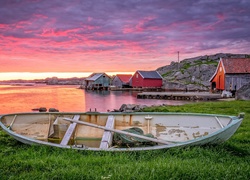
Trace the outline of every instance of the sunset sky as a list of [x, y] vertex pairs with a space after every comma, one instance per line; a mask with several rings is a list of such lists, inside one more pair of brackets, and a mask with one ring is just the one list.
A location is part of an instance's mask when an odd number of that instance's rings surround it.
[[0, 0], [0, 79], [7, 79], [11, 76], [19, 76], [29, 73], [53, 73], [57, 74], [63, 72], [79, 73], [104, 72], [133, 72], [137, 70], [152, 70], [178, 60], [177, 52], [180, 51], [180, 60], [197, 56], [219, 53], [250, 53], [250, 0], [244, 0], [121, 0]]

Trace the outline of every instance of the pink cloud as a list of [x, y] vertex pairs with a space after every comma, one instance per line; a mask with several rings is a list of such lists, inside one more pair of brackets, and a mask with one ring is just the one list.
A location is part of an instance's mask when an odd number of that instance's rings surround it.
[[68, 36], [73, 33], [75, 33], [80, 29], [76, 29], [62, 30], [57, 30], [50, 28], [52, 29], [43, 29], [43, 31], [41, 35], [43, 37], [48, 37], [63, 36]]
[[79, 71], [83, 72], [106, 71], [134, 71], [138, 69], [155, 69], [177, 59], [177, 51], [180, 51], [183, 58], [192, 55], [201, 55], [220, 51], [245, 53], [250, 51], [249, 26], [249, 15], [248, 2], [244, 1], [232, 3], [209, 2], [205, 0], [199, 3], [191, 0], [187, 2], [151, 1], [145, 0], [145, 3], [138, 3], [132, 0], [122, 1], [105, 1], [101, 4], [94, 1], [85, 1], [82, 5], [81, 1], [62, 1], [54, 0], [49, 3], [45, 0], [36, 2], [23, 0], [10, 3], [0, 3], [0, 71], [38, 71], [43, 72], [56, 71], [60, 72], [67, 71], [75, 72]]
[[221, 21], [225, 20], [225, 15], [223, 13], [219, 13], [216, 15], [220, 22]]
[[123, 29], [123, 33], [133, 33], [131, 32], [135, 33], [137, 32], [137, 33], [145, 31], [147, 29], [154, 29], [157, 27], [145, 27], [148, 25], [146, 24], [153, 20], [157, 18], [154, 16], [149, 16], [147, 17], [146, 17], [142, 19], [136, 24], [134, 26], [133, 21], [128, 22], [129, 25], [125, 25], [125, 27]]

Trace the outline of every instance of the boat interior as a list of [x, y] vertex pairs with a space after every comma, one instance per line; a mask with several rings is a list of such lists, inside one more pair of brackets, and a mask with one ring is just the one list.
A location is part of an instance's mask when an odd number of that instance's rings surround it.
[[[208, 135], [228, 125], [231, 121], [231, 117], [219, 116], [211, 116], [172, 114], [155, 114], [137, 113], [133, 114], [125, 113], [124, 114], [120, 113], [81, 113], [77, 114], [69, 113], [38, 113], [28, 114], [22, 113], [24, 114], [8, 115], [1, 116], [1, 122], [12, 131], [23, 136], [37, 140], [56, 143], [62, 145], [69, 145], [80, 146], [95, 147], [104, 149], [118, 146], [114, 142], [114, 134], [117, 132], [111, 131], [112, 129], [119, 130], [124, 130], [132, 128], [137, 128], [144, 132], [140, 135], [151, 134], [153, 139], [166, 141], [169, 143], [175, 143], [187, 141]], [[90, 124], [91, 125], [81, 124], [81, 122]]]

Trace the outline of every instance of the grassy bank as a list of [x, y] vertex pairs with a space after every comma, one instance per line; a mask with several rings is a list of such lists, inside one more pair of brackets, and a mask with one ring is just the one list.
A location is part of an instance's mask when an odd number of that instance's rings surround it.
[[179, 148], [175, 148], [167, 150], [160, 150], [141, 152], [112, 152], [95, 152], [68, 150], [46, 147], [25, 145], [16, 141], [0, 130], [0, 175], [1, 179], [250, 179], [250, 107], [250, 101], [232, 101], [230, 102], [209, 102], [190, 104], [178, 106], [157, 107], [145, 110], [148, 111], [193, 112], [219, 114], [236, 115], [241, 112], [245, 112], [245, 118], [241, 126], [233, 137], [225, 143], [218, 145], [197, 147]]

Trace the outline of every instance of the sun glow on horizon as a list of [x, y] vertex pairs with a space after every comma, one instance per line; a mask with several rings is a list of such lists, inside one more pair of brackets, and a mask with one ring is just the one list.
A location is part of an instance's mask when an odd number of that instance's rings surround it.
[[[27, 72], [3, 72], [5, 73], [0, 73], [0, 81], [9, 80], [20, 80], [18, 79], [27, 80], [42, 79], [54, 77], [63, 78], [71, 78], [75, 77], [82, 78], [87, 77], [93, 73], [94, 72], [43, 72], [39, 73]], [[104, 72], [110, 76], [112, 76], [118, 74], [134, 74], [134, 72]]]

